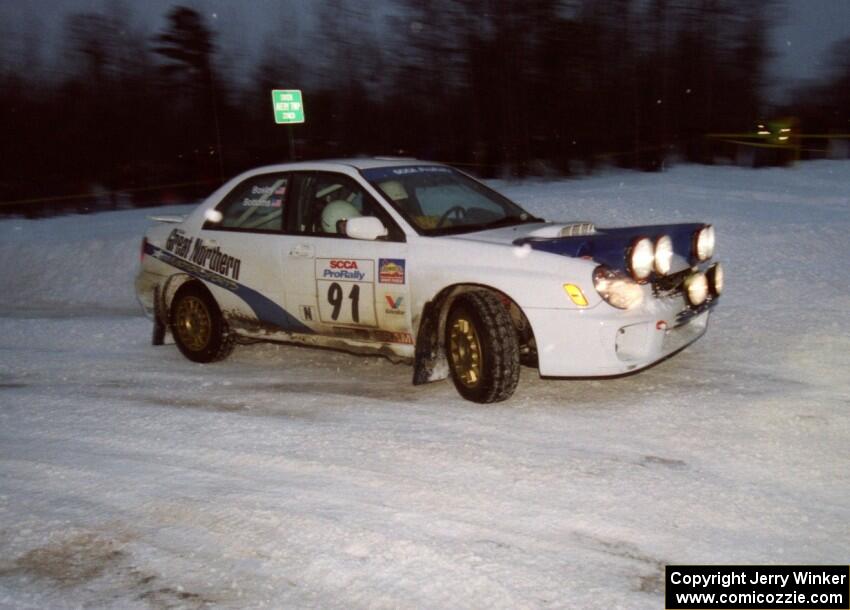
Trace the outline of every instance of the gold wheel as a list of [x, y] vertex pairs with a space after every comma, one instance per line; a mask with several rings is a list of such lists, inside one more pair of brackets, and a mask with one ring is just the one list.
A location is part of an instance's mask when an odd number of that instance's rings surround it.
[[200, 352], [208, 346], [211, 335], [212, 319], [207, 306], [201, 299], [193, 295], [188, 295], [179, 300], [175, 313], [175, 329], [182, 343], [190, 350]]
[[482, 369], [481, 354], [481, 344], [474, 325], [468, 318], [461, 316], [455, 319], [450, 329], [449, 338], [449, 346], [452, 364], [456, 378], [465, 386], [471, 388], [476, 386], [480, 382]]

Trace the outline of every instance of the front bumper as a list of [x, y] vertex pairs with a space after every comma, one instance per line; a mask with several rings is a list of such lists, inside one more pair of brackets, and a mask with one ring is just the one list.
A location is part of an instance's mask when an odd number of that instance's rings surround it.
[[603, 303], [591, 309], [583, 310], [551, 309], [527, 309], [525, 313], [532, 327], [537, 345], [539, 371], [542, 376], [569, 377], [584, 377], [617, 375], [634, 372], [651, 365], [696, 341], [706, 331], [711, 306], [693, 315], [682, 316], [683, 311], [688, 311], [683, 296], [659, 298], [633, 312], [618, 310]]

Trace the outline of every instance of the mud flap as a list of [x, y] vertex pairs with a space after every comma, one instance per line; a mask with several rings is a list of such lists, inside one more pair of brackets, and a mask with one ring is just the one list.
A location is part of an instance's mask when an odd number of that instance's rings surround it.
[[446, 379], [449, 374], [448, 362], [439, 336], [440, 322], [440, 315], [442, 308], [443, 299], [434, 302], [428, 303], [423, 310], [422, 321], [417, 337], [414, 365], [413, 385], [421, 385], [427, 383]]
[[152, 339], [152, 345], [157, 346], [163, 345], [165, 342], [165, 337], [167, 328], [162, 311], [165, 308], [162, 306], [158, 287], [155, 287], [153, 293], [154, 309]]

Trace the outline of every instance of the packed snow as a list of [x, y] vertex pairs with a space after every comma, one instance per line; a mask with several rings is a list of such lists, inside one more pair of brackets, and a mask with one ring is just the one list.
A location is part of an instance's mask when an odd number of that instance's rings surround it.
[[[531, 211], [550, 219], [595, 221], [599, 226], [694, 221], [714, 222], [728, 286], [705, 337], [682, 353], [638, 375], [610, 380], [543, 380], [526, 368], [513, 399], [488, 407], [461, 401], [449, 381], [413, 388], [410, 368], [378, 358], [281, 345], [242, 346], [222, 364], [198, 365], [185, 360], [173, 345], [150, 346], [151, 323], [140, 315], [132, 285], [149, 210], [0, 222], [0, 587], [0, 606], [20, 608], [120, 607], [419, 608], [663, 608], [663, 565], [674, 563], [847, 563], [850, 550], [850, 344], [846, 319], [850, 306], [850, 162], [820, 161], [786, 169], [680, 166], [659, 174], [612, 172], [585, 179], [494, 184]], [[185, 206], [156, 212], [184, 213]]]

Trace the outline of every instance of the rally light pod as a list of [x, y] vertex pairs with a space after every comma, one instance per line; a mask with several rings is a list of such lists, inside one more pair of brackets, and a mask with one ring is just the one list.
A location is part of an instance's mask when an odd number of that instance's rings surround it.
[[652, 241], [648, 238], [644, 237], [640, 237], [633, 242], [626, 252], [627, 267], [630, 275], [638, 282], [645, 282], [649, 277], [652, 272], [655, 262], [655, 253]]
[[672, 238], [668, 235], [662, 235], [656, 239], [654, 250], [654, 268], [657, 273], [661, 275], [666, 275], [670, 273], [672, 266], [672, 260], [674, 252]]
[[709, 284], [705, 273], [698, 271], [688, 276], [685, 282], [685, 294], [688, 301], [691, 306], [696, 307], [700, 306], [707, 300], [709, 293]]
[[724, 270], [721, 264], [718, 262], [711, 266], [706, 273], [710, 292], [713, 297], [718, 297], [723, 292], [724, 284]]
[[692, 254], [695, 259], [700, 262], [704, 262], [713, 256], [715, 247], [715, 233], [713, 225], [705, 225], [694, 233], [692, 248]]

